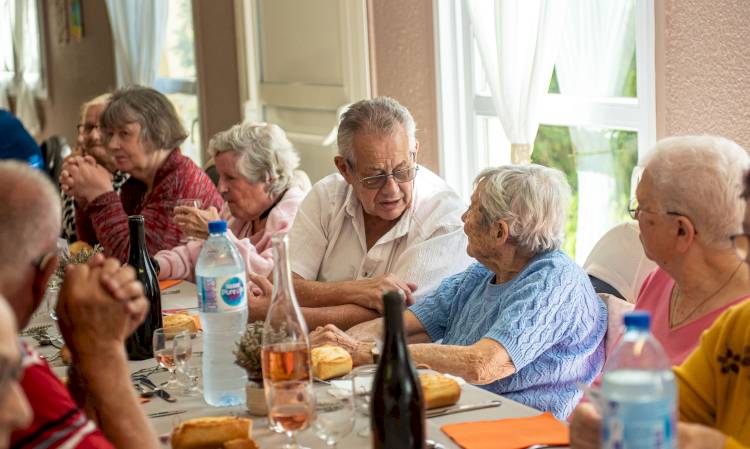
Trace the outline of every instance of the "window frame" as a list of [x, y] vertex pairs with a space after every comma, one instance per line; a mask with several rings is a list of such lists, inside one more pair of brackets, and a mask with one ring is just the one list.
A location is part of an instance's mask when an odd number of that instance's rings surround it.
[[[434, 22], [437, 69], [438, 119], [438, 137], [441, 176], [465, 199], [470, 197], [473, 178], [484, 166], [481, 161], [489, 160], [486, 144], [482, 151], [477, 151], [482, 138], [477, 131], [480, 117], [497, 117], [490, 94], [476, 94], [474, 66], [481, 67], [474, 62], [473, 41], [469, 16], [461, 1], [447, 0], [434, 0], [435, 12]], [[637, 132], [639, 164], [656, 142], [655, 33], [655, 14], [653, 5], [647, 0], [635, 0], [636, 97], [587, 97], [548, 93], [543, 97], [540, 112], [540, 125], [597, 127]], [[502, 144], [505, 150], [501, 158], [505, 164], [510, 162], [510, 142], [506, 140]]]

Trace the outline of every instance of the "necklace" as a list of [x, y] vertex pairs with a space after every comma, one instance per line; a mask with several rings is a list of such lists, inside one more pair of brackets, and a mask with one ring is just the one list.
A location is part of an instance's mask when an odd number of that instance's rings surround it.
[[674, 320], [677, 301], [679, 297], [679, 286], [676, 282], [672, 292], [670, 302], [669, 324], [671, 329], [678, 327], [687, 322], [695, 313], [697, 311], [726, 287], [736, 274], [743, 262], [741, 260], [728, 279], [723, 283], [712, 293], [704, 299], [699, 302], [688, 315], [678, 321]]

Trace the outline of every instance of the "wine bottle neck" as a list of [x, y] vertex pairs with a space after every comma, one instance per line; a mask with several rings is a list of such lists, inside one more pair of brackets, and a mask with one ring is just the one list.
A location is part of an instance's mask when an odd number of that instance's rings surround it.
[[129, 220], [130, 242], [130, 253], [132, 254], [136, 252], [146, 252], [145, 235], [145, 230], [143, 218], [138, 219], [130, 218]]
[[405, 341], [403, 323], [403, 312], [404, 308], [402, 299], [399, 295], [389, 294], [384, 295], [384, 305], [385, 335], [384, 344], [387, 346], [393, 344], [397, 344]]
[[[273, 240], [274, 254], [274, 260], [273, 279], [274, 289], [281, 289], [287, 293], [286, 297], [292, 297], [293, 295], [289, 294], [293, 291], [292, 276], [288, 252], [288, 244], [286, 238], [279, 238]], [[274, 294], [274, 299], [282, 295]]]

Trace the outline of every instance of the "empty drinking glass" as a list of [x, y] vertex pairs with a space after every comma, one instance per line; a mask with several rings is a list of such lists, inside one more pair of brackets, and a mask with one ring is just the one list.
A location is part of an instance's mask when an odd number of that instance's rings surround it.
[[327, 447], [334, 448], [347, 435], [352, 431], [355, 421], [355, 416], [353, 396], [351, 391], [342, 389], [331, 388], [316, 391], [315, 412], [315, 419], [313, 426], [316, 435], [325, 441]]
[[[375, 374], [377, 370], [377, 365], [364, 365], [354, 369], [347, 377], [351, 380], [351, 386], [353, 398], [354, 409], [360, 416], [369, 417], [370, 413], [370, 397]], [[370, 424], [369, 420], [361, 430], [356, 433], [361, 437], [369, 437], [370, 433]]]

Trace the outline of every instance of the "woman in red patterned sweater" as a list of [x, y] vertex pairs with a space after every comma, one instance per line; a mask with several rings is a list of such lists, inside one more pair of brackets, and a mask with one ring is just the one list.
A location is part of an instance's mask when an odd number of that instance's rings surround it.
[[188, 158], [181, 154], [179, 146], [187, 136], [172, 104], [164, 95], [153, 89], [136, 86], [121, 89], [115, 92], [101, 118], [108, 150], [114, 158], [117, 169], [130, 175], [130, 179], [123, 184], [119, 196], [113, 191], [111, 181], [92, 158], [79, 158], [66, 165], [66, 169], [61, 175], [61, 183], [65, 192], [77, 198], [84, 207], [76, 207], [76, 223], [82, 223], [89, 219], [94, 228], [79, 226], [79, 239], [91, 243], [100, 242], [105, 250], [105, 254], [126, 263], [129, 251], [128, 215], [140, 214], [145, 218], [146, 244], [150, 254], [177, 246], [182, 238], [182, 233], [172, 220], [173, 207], [178, 199], [199, 199], [204, 207], [214, 206], [219, 210], [223, 202], [215, 187], [206, 174]]

